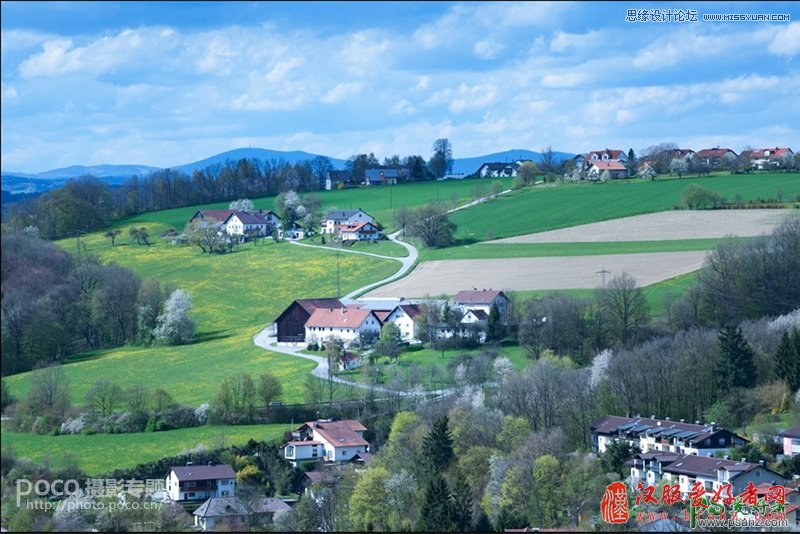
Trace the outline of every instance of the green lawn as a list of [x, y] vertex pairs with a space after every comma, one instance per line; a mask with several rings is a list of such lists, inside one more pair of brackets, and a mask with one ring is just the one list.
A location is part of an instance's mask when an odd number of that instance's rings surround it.
[[[351, 242], [353, 244], [342, 247], [343, 250], [347, 250], [364, 252], [396, 258], [408, 257], [408, 250], [403, 246], [388, 240], [381, 240], [376, 242], [364, 241]], [[321, 242], [320, 235], [301, 241], [306, 244], [321, 246]], [[336, 250], [340, 248], [339, 243], [330, 243], [326, 236], [326, 247]]]
[[3, 451], [11, 450], [16, 455], [26, 457], [38, 462], [52, 461], [55, 467], [61, 466], [66, 458], [72, 456], [87, 475], [102, 475], [114, 470], [134, 467], [139, 464], [158, 460], [164, 457], [173, 456], [202, 444], [211, 449], [221, 446], [243, 444], [250, 440], [269, 441], [281, 439], [284, 431], [289, 430], [290, 425], [282, 424], [268, 424], [270, 425], [207, 426], [151, 433], [42, 436], [33, 434], [3, 431]]
[[651, 181], [634, 180], [617, 182], [566, 184], [542, 186], [516, 191], [463, 211], [455, 212], [450, 219], [458, 225], [456, 237], [466, 243], [538, 232], [622, 217], [673, 209], [677, 205], [683, 205], [682, 192], [692, 183], [725, 195], [732, 202], [739, 193], [744, 201], [775, 198], [778, 191], [782, 192], [784, 200], [794, 200], [800, 193], [800, 173], [766, 173], [750, 175], [720, 175], [700, 178], [662, 179]]
[[[405, 184], [393, 186], [368, 186], [348, 189], [327, 191], [317, 191], [312, 193], [319, 196], [325, 209], [335, 208], [342, 209], [362, 209], [369, 213], [388, 228], [393, 227], [393, 211], [402, 206], [413, 208], [421, 206], [433, 201], [462, 204], [474, 198], [475, 188], [480, 187], [487, 195], [493, 179], [467, 179], [438, 182], [428, 182]], [[132, 224], [149, 223], [158, 223], [180, 231], [192, 215], [199, 209], [228, 209], [228, 201], [160, 211], [132, 216], [116, 222], [111, 226], [126, 228]], [[275, 196], [252, 199], [257, 209], [274, 209]], [[498, 179], [506, 189], [511, 185], [512, 178]]]
[[[291, 245], [287, 243], [242, 246], [233, 254], [208, 256], [195, 247], [176, 247], [158, 242], [150, 247], [126, 244], [114, 247], [98, 233], [84, 236], [88, 252], [131, 268], [143, 277], [154, 277], [163, 283], [170, 283], [189, 291], [192, 295], [198, 327], [198, 340], [191, 345], [172, 347], [123, 347], [80, 356], [63, 368], [70, 381], [73, 404], [81, 405], [90, 386], [100, 378], [110, 378], [125, 387], [139, 383], [150, 388], [161, 387], [172, 393], [176, 401], [196, 406], [212, 399], [222, 377], [244, 371], [251, 373], [272, 372], [282, 381], [285, 402], [303, 402], [303, 381], [313, 366], [312, 362], [263, 350], [253, 345], [252, 338], [260, 329], [267, 325], [294, 299], [335, 295], [335, 252]], [[396, 272], [400, 265], [397, 261], [347, 254], [340, 258], [341, 294]], [[17, 398], [23, 397], [29, 386], [29, 373], [6, 378], [12, 393]], [[74, 239], [60, 243], [66, 248], [74, 245]]]
[[741, 242], [751, 238], [720, 238], [655, 241], [605, 242], [547, 243], [503, 244], [488, 244], [482, 243], [438, 249], [422, 249], [420, 255], [420, 261], [467, 259], [480, 259], [530, 257], [570, 256], [664, 252], [711, 250], [724, 241]]

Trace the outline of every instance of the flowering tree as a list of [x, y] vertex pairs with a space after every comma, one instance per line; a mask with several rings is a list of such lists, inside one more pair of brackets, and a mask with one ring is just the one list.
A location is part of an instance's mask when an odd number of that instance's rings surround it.
[[181, 289], [176, 289], [169, 297], [165, 303], [163, 312], [157, 317], [157, 325], [154, 331], [154, 336], [157, 342], [172, 345], [188, 343], [193, 338], [195, 327], [195, 323], [189, 316], [192, 310], [191, 298], [188, 292]]

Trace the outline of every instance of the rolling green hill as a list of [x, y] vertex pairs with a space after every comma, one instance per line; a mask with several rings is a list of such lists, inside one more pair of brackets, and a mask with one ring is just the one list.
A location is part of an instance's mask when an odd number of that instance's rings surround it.
[[554, 186], [540, 186], [513, 192], [477, 206], [453, 214], [450, 219], [458, 225], [457, 238], [467, 243], [544, 231], [617, 218], [672, 209], [683, 205], [682, 192], [692, 183], [723, 194], [732, 202], [738, 193], [744, 201], [775, 198], [778, 191], [782, 192], [784, 200], [795, 199], [800, 193], [800, 173], [773, 173], [746, 175], [720, 175], [702, 178], [666, 179], [651, 181], [640, 180], [600, 183], [561, 184]]

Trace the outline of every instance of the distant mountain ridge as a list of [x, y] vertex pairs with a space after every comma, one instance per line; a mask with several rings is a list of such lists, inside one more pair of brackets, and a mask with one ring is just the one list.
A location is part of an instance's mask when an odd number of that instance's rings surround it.
[[[102, 165], [88, 166], [78, 165], [36, 173], [2, 172], [2, 190], [18, 193], [31, 193], [45, 191], [63, 186], [67, 180], [90, 174], [112, 185], [119, 185], [132, 176], [143, 177], [161, 168], [151, 166], [130, 164], [131, 165]], [[281, 151], [259, 148], [240, 148], [221, 153], [195, 162], [168, 167], [190, 175], [196, 170], [201, 170], [213, 165], [244, 159], [253, 159], [262, 161], [281, 160], [291, 164], [313, 159], [319, 155], [301, 151]], [[514, 149], [481, 156], [454, 159], [453, 174], [473, 174], [483, 163], [500, 162], [511, 162], [522, 159], [528, 159], [538, 162], [541, 158], [541, 153], [523, 149]], [[345, 169], [346, 160], [329, 157], [336, 169]], [[571, 158], [574, 154], [559, 152], [554, 152], [555, 159], [560, 160]]]

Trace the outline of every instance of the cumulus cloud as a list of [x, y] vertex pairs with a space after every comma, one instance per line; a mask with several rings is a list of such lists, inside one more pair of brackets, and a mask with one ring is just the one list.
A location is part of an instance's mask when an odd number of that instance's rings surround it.
[[363, 86], [362, 82], [346, 82], [338, 84], [321, 98], [320, 101], [327, 104], [332, 104], [337, 103], [360, 92]]
[[793, 22], [782, 29], [777, 31], [769, 45], [768, 49], [772, 54], [792, 57], [800, 52], [800, 22]]
[[494, 59], [498, 53], [504, 49], [504, 46], [500, 43], [493, 40], [482, 40], [475, 43], [473, 50], [475, 56], [481, 59], [486, 60]]

